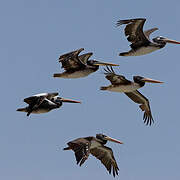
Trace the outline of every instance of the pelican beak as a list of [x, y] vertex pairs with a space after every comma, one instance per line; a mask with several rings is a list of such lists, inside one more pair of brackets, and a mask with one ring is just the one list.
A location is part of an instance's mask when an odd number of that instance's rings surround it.
[[109, 63], [97, 61], [93, 63], [93, 65], [104, 66], [120, 66], [117, 64]]
[[171, 39], [165, 38], [162, 40], [166, 42], [166, 43], [179, 44], [180, 44], [180, 42], [178, 41], [173, 40]]
[[142, 80], [143, 82], [154, 83], [162, 83], [164, 82], [160, 81], [148, 78], [143, 78]]
[[63, 102], [74, 103], [80, 103], [82, 102], [70, 99], [61, 98], [60, 100]]
[[123, 144], [123, 142], [117, 140], [107, 136], [103, 138], [106, 140], [111, 141], [116, 143]]

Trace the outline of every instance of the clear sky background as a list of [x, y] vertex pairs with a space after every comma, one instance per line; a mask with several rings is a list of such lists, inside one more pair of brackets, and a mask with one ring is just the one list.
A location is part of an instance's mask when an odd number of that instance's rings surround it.
[[[168, 180], [180, 180], [180, 144], [179, 91], [180, 61], [179, 56], [180, 46], [168, 44], [165, 48], [144, 56], [134, 57], [118, 57], [119, 53], [129, 50], [129, 44], [124, 35], [124, 27], [115, 28], [116, 20], [141, 17], [147, 18], [145, 29], [158, 27], [159, 31], [153, 33], [152, 38], [160, 35], [180, 41], [180, 19], [179, 10], [180, 0], [162, 1], [152, 0], [148, 1], [142, 0], [131, 1], [127, 0], [48, 0], [15, 1], [0, 0], [0, 55], [1, 63], [0, 67], [1, 87], [0, 164], [0, 178], [4, 180], [82, 180], [102, 179], [106, 180], [113, 179], [113, 176], [108, 174], [103, 165], [92, 155], [81, 168], [76, 165], [74, 153], [70, 151], [62, 151], [68, 141], [81, 137], [93, 136], [97, 133], [102, 133], [123, 141], [125, 145], [120, 145], [108, 142], [107, 146], [112, 148], [120, 169], [119, 176], [115, 179], [132, 180], [146, 180], [159, 179]], [[116, 72], [131, 80], [134, 75], [139, 75], [164, 81], [164, 84], [147, 84], [140, 90], [150, 101], [151, 108], [155, 123], [150, 127], [145, 126], [142, 119], [143, 115], [139, 107], [123, 94], [100, 91], [99, 86], [110, 85], [104, 77], [102, 68], [95, 73], [85, 78], [68, 80], [52, 78], [53, 73], [62, 72], [58, 60], [59, 55], [83, 47], [86, 52], [93, 52], [93, 58], [98, 60], [117, 63], [121, 66], [115, 68]], [[17, 112], [15, 109], [26, 106], [22, 99], [41, 92], [59, 92], [62, 97], [71, 98], [82, 101], [82, 104], [65, 104], [59, 109], [41, 115], [31, 114], [28, 118], [25, 113]]]

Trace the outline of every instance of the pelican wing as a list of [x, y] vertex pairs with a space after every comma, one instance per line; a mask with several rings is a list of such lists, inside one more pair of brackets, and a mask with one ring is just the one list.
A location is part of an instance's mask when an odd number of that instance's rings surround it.
[[101, 146], [94, 148], [90, 150], [90, 153], [94, 156], [101, 161], [101, 162], [106, 168], [108, 172], [109, 170], [109, 174], [111, 174], [111, 170], [112, 171], [114, 178], [116, 174], [117, 175], [118, 175], [118, 171], [119, 169], [113, 154], [113, 152], [111, 148], [104, 146]]
[[135, 103], [140, 104], [139, 108], [140, 107], [142, 111], [146, 111], [144, 113], [143, 119], [145, 124], [148, 125], [152, 125], [150, 124], [154, 123], [153, 117], [152, 116], [150, 107], [149, 102], [149, 100], [143, 95], [138, 91], [136, 89], [136, 91], [125, 93], [129, 98], [135, 102]]
[[74, 51], [70, 52], [64, 54], [59, 57], [59, 60], [66, 58], [68, 58], [74, 56], [78, 56], [80, 52], [84, 50], [84, 48], [81, 48]]
[[108, 65], [105, 70], [104, 68], [105, 72], [104, 74], [106, 75], [106, 79], [108, 79], [111, 83], [113, 85], [120, 85], [121, 84], [126, 85], [131, 83], [131, 81], [127, 80], [124, 76], [115, 74], [115, 73], [112, 67], [108, 67]]
[[58, 92], [54, 92], [56, 93], [43, 93], [32, 96], [24, 99], [24, 102], [28, 103], [26, 104], [31, 104], [37, 102], [37, 101], [39, 98], [40, 97], [44, 97], [48, 99], [50, 99], [58, 95]]
[[80, 61], [78, 57], [69, 57], [71, 58], [66, 58], [61, 60], [60, 62], [62, 63], [62, 68], [63, 68], [67, 71], [78, 69], [80, 67], [85, 65]]
[[152, 35], [150, 34], [157, 30], [159, 29], [157, 28], [154, 28], [144, 31], [144, 34], [149, 41], [150, 41], [150, 40], [149, 36]]
[[31, 104], [36, 101], [38, 97], [34, 96], [30, 96], [32, 97], [25, 98], [24, 101], [25, 102], [28, 104]]
[[119, 26], [123, 24], [127, 24], [125, 28], [125, 36], [127, 36], [127, 40], [133, 44], [130, 45], [132, 49], [137, 49], [135, 48], [146, 44], [150, 42], [149, 41], [143, 32], [143, 27], [146, 20], [145, 18], [138, 18], [136, 19], [120, 20], [117, 22], [117, 26]]
[[[28, 117], [30, 115], [33, 110], [39, 107], [46, 98], [45, 96], [32, 96], [31, 103], [29, 103], [29, 109], [27, 115]], [[26, 102], [27, 100], [28, 99], [23, 100]]]
[[59, 103], [56, 103], [51, 100], [46, 98], [47, 99], [43, 99], [45, 100], [39, 105], [40, 108], [41, 105], [51, 107], [57, 107], [57, 104]]
[[76, 69], [82, 66], [84, 66], [84, 64], [79, 60], [78, 56], [81, 51], [85, 49], [82, 48], [65, 54], [64, 54], [59, 57], [59, 61], [62, 65], [62, 69], [63, 68], [67, 71]]
[[85, 53], [87, 54], [83, 54], [79, 56], [78, 55], [79, 60], [84, 64], [87, 64], [88, 59], [94, 54], [92, 53]]
[[75, 152], [75, 156], [76, 158], [77, 164], [81, 165], [80, 166], [87, 160], [90, 153], [90, 145], [91, 145], [90, 141], [86, 140], [88, 139], [83, 138], [79, 138], [75, 140], [67, 143], [70, 148]]
[[32, 104], [36, 104], [41, 98], [45, 97], [46, 98], [45, 96], [30, 96], [32, 97], [25, 98], [24, 101], [25, 102], [30, 105]]

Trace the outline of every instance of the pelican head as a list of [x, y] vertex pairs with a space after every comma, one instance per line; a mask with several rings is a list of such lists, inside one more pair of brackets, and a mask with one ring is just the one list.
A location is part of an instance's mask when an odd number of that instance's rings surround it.
[[117, 143], [122, 144], [124, 143], [120, 141], [112, 138], [103, 134], [96, 134], [96, 138], [100, 140], [101, 140], [102, 143], [105, 144], [108, 142], [106, 141], [111, 141]]
[[158, 37], [151, 39], [156, 43], [165, 45], [166, 43], [179, 44], [180, 44], [180, 42], [178, 41], [176, 41], [171, 39], [165, 38], [167, 37], [158, 36]]
[[52, 101], [57, 104], [62, 105], [63, 102], [74, 103], [82, 103], [79, 101], [74, 100], [70, 99], [67, 99], [62, 97], [56, 96], [57, 97], [53, 97]]
[[141, 87], [145, 85], [146, 82], [151, 83], [164, 83], [161, 81], [152, 79], [143, 77], [141, 76], [135, 76], [133, 77], [134, 81], [135, 82], [139, 84], [140, 84]]

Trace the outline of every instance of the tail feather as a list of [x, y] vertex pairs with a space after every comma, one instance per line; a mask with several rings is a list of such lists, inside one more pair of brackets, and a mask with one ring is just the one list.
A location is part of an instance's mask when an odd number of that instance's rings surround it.
[[102, 87], [104, 86], [100, 87], [100, 90], [107, 90], [108, 87]]
[[62, 77], [62, 74], [60, 73], [56, 73], [52, 76], [55, 77]]
[[27, 112], [27, 109], [25, 108], [20, 108], [15, 111], [26, 112]]
[[71, 150], [71, 148], [69, 147], [67, 147], [62, 150]]
[[122, 52], [124, 53], [119, 53], [119, 56], [129, 56], [129, 53], [127, 52]]

